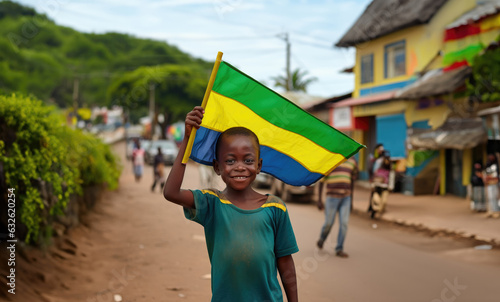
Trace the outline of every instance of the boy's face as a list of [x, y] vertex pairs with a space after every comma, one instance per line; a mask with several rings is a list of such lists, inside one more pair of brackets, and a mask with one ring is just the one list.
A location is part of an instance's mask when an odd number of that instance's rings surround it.
[[242, 135], [232, 135], [230, 136], [224, 137], [219, 148], [218, 160], [214, 160], [214, 168], [216, 172], [229, 187], [236, 190], [243, 190], [250, 186], [255, 179], [256, 175], [260, 172], [262, 165], [262, 159], [259, 158], [259, 147], [254, 140], [250, 137]]

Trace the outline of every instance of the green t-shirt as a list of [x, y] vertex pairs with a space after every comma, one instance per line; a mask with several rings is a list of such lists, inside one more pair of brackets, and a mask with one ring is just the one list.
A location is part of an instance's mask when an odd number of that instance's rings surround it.
[[277, 277], [277, 258], [289, 255], [298, 252], [298, 248], [285, 204], [282, 200], [273, 195], [268, 195], [267, 201], [258, 209], [250, 210], [243, 210], [232, 204], [220, 191], [210, 190], [193, 190], [195, 209], [184, 208], [185, 217], [199, 223], [204, 226], [207, 249], [212, 266], [211, 272], [212, 278], [212, 301], [283, 301], [281, 289]]

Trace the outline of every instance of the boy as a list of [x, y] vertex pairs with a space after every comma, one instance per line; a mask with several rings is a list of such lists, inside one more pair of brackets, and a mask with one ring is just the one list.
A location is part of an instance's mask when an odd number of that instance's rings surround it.
[[224, 191], [208, 190], [181, 190], [185, 167], [181, 162], [192, 129], [200, 127], [204, 112], [202, 107], [196, 107], [186, 116], [185, 129], [185, 136], [174, 164], [164, 187], [164, 196], [167, 200], [183, 206], [186, 218], [204, 225], [207, 248], [212, 266], [212, 301], [282, 301], [282, 293], [277, 278], [277, 271], [279, 271], [288, 301], [298, 301], [295, 267], [292, 256], [298, 249], [285, 204], [277, 197], [270, 195], [263, 195], [253, 190], [251, 184], [262, 167], [258, 138], [250, 130], [240, 127], [229, 129], [219, 136], [216, 146], [216, 158], [213, 163], [215, 171], [227, 185]]

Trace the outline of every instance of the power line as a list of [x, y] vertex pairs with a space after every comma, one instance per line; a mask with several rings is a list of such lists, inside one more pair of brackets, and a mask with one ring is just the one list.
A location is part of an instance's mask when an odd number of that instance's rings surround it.
[[272, 55], [279, 53], [281, 53], [283, 50], [281, 48], [277, 49], [278, 48], [274, 48], [272, 49], [261, 49], [257, 50], [241, 49], [235, 49], [227, 51], [227, 52], [232, 54], [235, 53], [246, 53], [251, 52], [252, 56], [251, 58], [253, 59], [254, 58], [263, 56]]
[[329, 45], [334, 44], [330, 41], [325, 39], [326, 38], [322, 38], [314, 36], [313, 36], [309, 33], [305, 33], [300, 31], [294, 30], [293, 29], [293, 33], [296, 34], [300, 35], [304, 37], [306, 37], [310, 39], [313, 39], [319, 42], [325, 42], [331, 44]]
[[328, 46], [316, 43], [310, 42], [308, 42], [297, 40], [294, 39], [294, 42], [301, 44], [307, 45], [319, 48], [326, 49], [330, 50], [330, 51], [334, 50], [333, 47]]
[[252, 40], [265, 39], [276, 38], [276, 35], [265, 35], [263, 36], [237, 36], [217, 37], [168, 37], [165, 39], [178, 40], [192, 40], [196, 41], [200, 40], [209, 41], [240, 40]]

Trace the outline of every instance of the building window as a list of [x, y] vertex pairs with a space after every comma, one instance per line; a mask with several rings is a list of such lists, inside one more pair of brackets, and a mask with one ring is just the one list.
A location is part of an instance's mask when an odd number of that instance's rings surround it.
[[361, 84], [370, 83], [374, 82], [373, 81], [373, 54], [368, 54], [370, 55], [365, 55], [361, 57]]
[[406, 45], [405, 41], [398, 41], [400, 42], [393, 43], [385, 46], [385, 51], [384, 56], [385, 60], [384, 65], [384, 70], [385, 78], [391, 78], [407, 74], [406, 73]]

